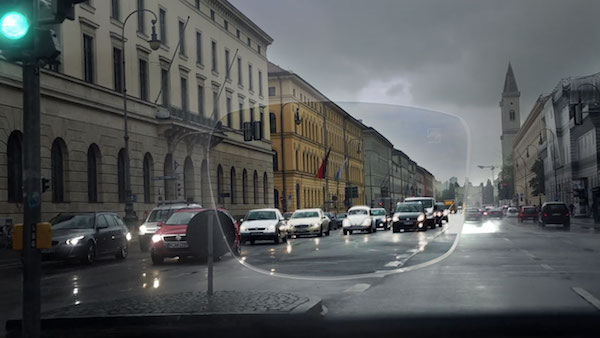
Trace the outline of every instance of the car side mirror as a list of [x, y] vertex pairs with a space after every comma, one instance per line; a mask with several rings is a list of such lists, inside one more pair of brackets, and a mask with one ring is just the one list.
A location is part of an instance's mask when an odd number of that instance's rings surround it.
[[243, 223], [244, 221], [243, 217], [242, 219], [241, 217], [239, 220], [239, 223]]
[[106, 224], [102, 225], [97, 225], [97, 229], [99, 230], [100, 229], [104, 229], [108, 228], [108, 225]]

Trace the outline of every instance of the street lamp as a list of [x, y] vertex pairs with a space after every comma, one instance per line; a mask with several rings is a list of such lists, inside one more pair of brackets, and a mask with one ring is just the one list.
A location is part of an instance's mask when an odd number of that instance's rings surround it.
[[121, 78], [123, 103], [124, 125], [125, 166], [125, 189], [126, 199], [124, 220], [128, 227], [135, 226], [138, 220], [133, 207], [133, 201], [131, 187], [130, 159], [129, 154], [129, 144], [128, 121], [127, 98], [126, 75], [125, 39], [125, 29], [127, 21], [132, 15], [141, 11], [146, 11], [151, 13], [155, 17], [152, 21], [152, 31], [150, 40], [148, 42], [151, 49], [155, 51], [160, 47], [161, 42], [157, 37], [155, 25], [157, 21], [157, 17], [155, 13], [148, 9], [139, 9], [130, 13], [123, 22], [121, 36], [122, 42], [121, 47], [122, 65]]
[[549, 131], [553, 138], [553, 152], [552, 150], [553, 156], [553, 161], [552, 165], [554, 174], [555, 186], [555, 197], [558, 193], [558, 189], [556, 163], [556, 151], [557, 141], [556, 137], [554, 133], [551, 129], [545, 128], [540, 129], [539, 143], [541, 146], [544, 142], [542, 135], [542, 131], [547, 130], [545, 131]]

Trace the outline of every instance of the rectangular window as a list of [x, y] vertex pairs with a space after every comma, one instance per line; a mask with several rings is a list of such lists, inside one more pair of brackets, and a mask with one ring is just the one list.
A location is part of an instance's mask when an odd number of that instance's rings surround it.
[[258, 76], [259, 96], [263, 96], [263, 92], [262, 77], [262, 72], [260, 71], [258, 71]]
[[218, 96], [218, 92], [217, 90], [213, 90], [213, 113], [215, 117], [216, 118], [218, 119], [220, 115], [219, 110], [220, 112], [219, 105]]
[[227, 126], [231, 128], [233, 127], [232, 124], [232, 100], [229, 96], [226, 100], [227, 118]]
[[120, 92], [122, 92], [122, 53], [121, 49], [117, 48], [113, 48], [113, 77], [114, 87], [115, 91]]
[[215, 14], [214, 10], [211, 9], [210, 12], [210, 16], [211, 20], [213, 20], [214, 22], [215, 18]]
[[166, 15], [166, 11], [163, 8], [159, 9], [159, 32], [160, 36], [159, 38], [164, 45], [168, 44], [167, 43]]
[[229, 50], [225, 50], [225, 54], [226, 68], [226, 79], [230, 79], [230, 54]]
[[164, 69], [161, 69], [161, 89], [162, 101], [162, 105], [166, 107], [170, 105], [170, 85], [169, 72], [166, 68], [162, 68]]
[[212, 40], [211, 45], [212, 64], [211, 70], [215, 72], [218, 72], [217, 63], [217, 45], [215, 41], [213, 41]]
[[250, 110], [250, 121], [252, 124], [255, 120], [254, 111], [255, 111], [254, 107], [251, 107]]
[[119, 0], [111, 0], [111, 17], [117, 20], [121, 19], [120, 18], [120, 11]]
[[148, 80], [148, 65], [147, 61], [140, 59], [139, 62], [139, 77], [140, 95], [140, 99], [145, 100], [149, 99], [148, 98], [149, 89]]
[[187, 78], [183, 77], [182, 76], [180, 81], [181, 85], [181, 106], [183, 111], [186, 112], [189, 110], [188, 101], [188, 89]]
[[196, 63], [201, 64], [203, 64], [202, 51], [202, 33], [198, 32], [196, 32]]
[[186, 55], [185, 36], [185, 23], [181, 21], [179, 21], [179, 27], [178, 25], [179, 31], [179, 39], [180, 43], [179, 54], [182, 55]]
[[241, 37], [241, 33], [239, 29], [236, 29], [236, 36], [239, 40]]
[[228, 30], [228, 21], [226, 20], [224, 20], [224, 28], [227, 32]]
[[141, 33], [145, 33], [145, 17], [144, 4], [144, 0], [137, 0], [137, 10], [138, 8], [137, 17], [137, 31]]
[[196, 9], [200, 9], [200, 0], [195, 0], [195, 7]]
[[[244, 118], [244, 110], [243, 103], [241, 102], [239, 104], [239, 109], [238, 113], [239, 117], [239, 129], [242, 130], [243, 130]], [[241, 101], [241, 97], [240, 100]]]
[[243, 85], [242, 82], [242, 61], [241, 57], [238, 57], [237, 60], [238, 78], [238, 85]]
[[205, 110], [204, 90], [204, 88], [202, 85], [198, 85], [198, 111], [200, 115], [204, 116]]
[[261, 132], [261, 136], [264, 137], [265, 133], [265, 128], [264, 111], [264, 107], [260, 107], [259, 110], [260, 110], [260, 114]]
[[251, 38], [248, 37], [247, 40], [247, 45], [250, 46], [251, 46]]
[[276, 88], [274, 87], [270, 87], [269, 86], [268, 91], [269, 96], [275, 96], [276, 94]]
[[248, 66], [248, 77], [249, 87], [249, 91], [253, 91], [253, 83], [252, 70], [252, 66], [250, 63]]
[[94, 81], [94, 73], [95, 69], [94, 64], [94, 44], [93, 37], [84, 33], [83, 37], [84, 69], [84, 81], [91, 83], [95, 82]]

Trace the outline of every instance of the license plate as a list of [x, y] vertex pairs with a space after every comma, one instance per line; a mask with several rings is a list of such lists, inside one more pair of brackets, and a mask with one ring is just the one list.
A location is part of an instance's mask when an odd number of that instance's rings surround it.
[[171, 243], [167, 242], [167, 247], [170, 248], [187, 248], [188, 246], [187, 242], [173, 242]]
[[407, 225], [412, 225], [413, 223], [414, 222], [406, 221], [402, 224]]
[[263, 235], [263, 232], [251, 232], [251, 236]]
[[552, 216], [562, 216], [562, 214], [560, 213], [556, 213], [552, 214]]

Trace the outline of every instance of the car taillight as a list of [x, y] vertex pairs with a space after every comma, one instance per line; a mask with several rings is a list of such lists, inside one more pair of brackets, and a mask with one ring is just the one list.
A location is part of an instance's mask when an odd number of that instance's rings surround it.
[[546, 217], [549, 215], [546, 213], [544, 213], [543, 216]]
[[568, 212], [564, 215], [567, 217], [571, 216], [570, 215]]

